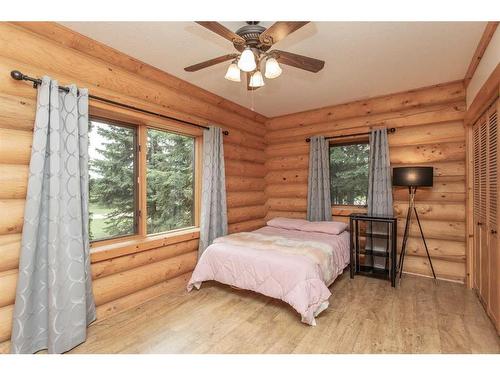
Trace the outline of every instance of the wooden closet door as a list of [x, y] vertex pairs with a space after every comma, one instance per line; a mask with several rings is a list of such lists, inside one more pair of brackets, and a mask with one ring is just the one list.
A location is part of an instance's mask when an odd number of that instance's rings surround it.
[[488, 307], [489, 299], [489, 271], [490, 265], [489, 260], [487, 219], [488, 197], [489, 192], [488, 187], [488, 125], [487, 116], [484, 116], [479, 123], [480, 128], [479, 132], [480, 140], [479, 175], [480, 190], [479, 213], [478, 231], [479, 229], [479, 263], [480, 273], [479, 294], [483, 303]]
[[472, 133], [473, 149], [473, 216], [474, 230], [473, 237], [474, 235], [473, 256], [473, 267], [474, 271], [473, 276], [473, 288], [479, 292], [480, 287], [481, 273], [480, 262], [480, 250], [481, 246], [480, 235], [480, 220], [481, 216], [480, 211], [480, 156], [481, 152], [480, 133], [480, 124], [482, 120], [481, 118], [479, 121], [474, 124]]
[[498, 181], [499, 153], [498, 148], [500, 144], [498, 126], [497, 103], [487, 112], [488, 142], [488, 155], [487, 159], [488, 170], [487, 219], [487, 233], [488, 241], [487, 245], [489, 266], [488, 273], [488, 293], [487, 301], [488, 306], [487, 310], [489, 314], [496, 323], [497, 329], [499, 328], [500, 294], [500, 289], [499, 285], [500, 281], [499, 274], [500, 263], [498, 233], [499, 212], [498, 203], [499, 186]]

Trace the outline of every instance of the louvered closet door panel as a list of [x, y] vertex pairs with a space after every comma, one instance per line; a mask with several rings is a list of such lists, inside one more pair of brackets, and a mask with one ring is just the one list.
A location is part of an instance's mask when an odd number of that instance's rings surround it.
[[489, 287], [489, 258], [488, 245], [487, 222], [488, 180], [488, 126], [487, 116], [485, 116], [480, 123], [480, 163], [479, 167], [480, 187], [479, 216], [480, 252], [480, 268], [481, 272], [479, 289], [480, 295], [484, 304], [488, 305]]
[[480, 282], [480, 224], [479, 226], [480, 220], [480, 122], [477, 122], [473, 127], [472, 138], [473, 136], [473, 211], [474, 233], [473, 260], [473, 266], [474, 272], [473, 285], [474, 289], [479, 290]]
[[488, 311], [490, 315], [498, 324], [500, 305], [500, 289], [499, 285], [500, 281], [499, 274], [500, 263], [498, 235], [498, 217], [499, 213], [498, 204], [498, 184], [499, 153], [498, 149], [499, 145], [498, 116], [497, 105], [494, 105], [487, 114], [488, 124], [488, 192], [487, 223], [489, 272], [489, 284]]

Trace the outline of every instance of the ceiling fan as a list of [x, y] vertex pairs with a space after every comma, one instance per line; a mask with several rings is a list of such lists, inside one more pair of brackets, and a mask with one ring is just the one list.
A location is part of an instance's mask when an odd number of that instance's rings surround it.
[[259, 25], [258, 21], [248, 21], [246, 25], [233, 32], [218, 22], [206, 21], [199, 21], [198, 24], [232, 42], [238, 52], [218, 57], [184, 68], [185, 71], [194, 72], [232, 59], [225, 76], [226, 79], [237, 82], [241, 82], [241, 70], [246, 76], [248, 90], [254, 90], [265, 85], [260, 66], [265, 59], [265, 78], [272, 79], [278, 77], [282, 71], [279, 63], [316, 73], [324, 67], [324, 61], [280, 50], [269, 50], [273, 45], [309, 22], [302, 22], [280, 21], [275, 23], [268, 28]]

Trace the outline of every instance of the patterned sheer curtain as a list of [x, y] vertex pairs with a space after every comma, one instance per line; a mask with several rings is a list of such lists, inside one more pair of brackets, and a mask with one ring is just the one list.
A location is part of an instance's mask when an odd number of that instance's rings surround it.
[[222, 129], [212, 126], [208, 130], [204, 130], [203, 141], [203, 168], [202, 191], [199, 250], [198, 257], [202, 255], [204, 251], [213, 241], [216, 238], [227, 234], [228, 230], [225, 179], [225, 171], [223, 145], [223, 136]]
[[315, 136], [310, 139], [309, 169], [308, 182], [307, 219], [310, 221], [331, 221], [330, 169], [329, 160], [329, 144], [325, 137], [319, 136]]
[[91, 283], [88, 225], [88, 93], [86, 89], [77, 90], [75, 85], [70, 86], [69, 92], [59, 91], [57, 82], [45, 76], [38, 90], [37, 107], [24, 218], [18, 280], [12, 326], [11, 353], [33, 353], [45, 348], [50, 353], [62, 353], [85, 341], [87, 326], [94, 320], [96, 315]]
[[370, 137], [370, 149], [369, 172], [368, 197], [367, 201], [368, 207], [368, 214], [373, 215], [393, 215], [393, 203], [390, 162], [387, 129], [372, 130]]

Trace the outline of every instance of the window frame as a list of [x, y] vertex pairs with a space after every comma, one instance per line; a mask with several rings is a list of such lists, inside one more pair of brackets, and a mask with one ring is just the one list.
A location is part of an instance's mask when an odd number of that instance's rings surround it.
[[[90, 108], [89, 121], [94, 120], [135, 128], [135, 133], [136, 173], [135, 180], [137, 228], [134, 234], [122, 236], [115, 236], [108, 238], [91, 241], [91, 248], [93, 252], [115, 245], [120, 246], [120, 243], [126, 244], [135, 241], [159, 239], [163, 237], [168, 238], [186, 233], [199, 232], [201, 197], [201, 179], [203, 133], [202, 129], [189, 127], [173, 121], [160, 119], [153, 116], [126, 110], [118, 110], [104, 106], [104, 108]], [[147, 234], [147, 133], [148, 129], [158, 130], [190, 137], [194, 139], [194, 171], [193, 175], [194, 181], [194, 188], [193, 192], [194, 198], [194, 226], [185, 227], [159, 233]]]
[[[354, 137], [347, 140], [329, 140], [329, 166], [331, 169], [330, 160], [330, 151], [332, 147], [347, 146], [359, 144], [369, 144], [369, 138], [365, 136], [361, 137]], [[334, 204], [332, 198], [332, 207], [337, 207], [345, 209], [347, 208], [360, 209], [367, 209], [367, 204], [363, 205], [349, 204]], [[331, 175], [330, 177], [330, 185], [331, 183]], [[331, 192], [331, 185], [330, 190]], [[367, 189], [368, 191], [368, 186]]]

